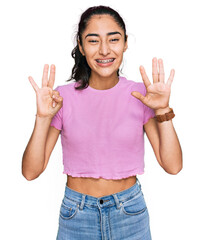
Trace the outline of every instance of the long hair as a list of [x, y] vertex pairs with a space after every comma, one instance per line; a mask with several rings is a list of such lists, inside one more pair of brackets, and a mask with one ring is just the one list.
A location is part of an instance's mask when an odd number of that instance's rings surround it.
[[[126, 29], [125, 24], [121, 16], [116, 11], [109, 7], [100, 5], [100, 6], [91, 7], [86, 10], [81, 16], [78, 26], [78, 30], [76, 36], [75, 35], [76, 43], [76, 47], [72, 50], [71, 55], [74, 59], [75, 63], [72, 69], [72, 72], [70, 78], [66, 81], [70, 81], [73, 79], [77, 82], [79, 82], [79, 86], [75, 86], [76, 91], [77, 90], [81, 90], [87, 88], [89, 84], [89, 80], [91, 73], [91, 69], [88, 64], [86, 60], [85, 56], [82, 55], [79, 49], [78, 42], [78, 40], [81, 46], [82, 44], [82, 35], [85, 30], [90, 19], [93, 15], [102, 15], [107, 14], [113, 17], [117, 24], [123, 29], [125, 38], [125, 43], [127, 40]], [[117, 74], [119, 77], [119, 70], [118, 68]]]

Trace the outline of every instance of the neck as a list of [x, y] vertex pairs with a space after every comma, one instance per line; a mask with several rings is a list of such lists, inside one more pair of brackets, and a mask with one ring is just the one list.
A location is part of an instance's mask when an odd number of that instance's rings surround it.
[[89, 86], [96, 89], [101, 90], [105, 90], [113, 87], [118, 83], [119, 79], [119, 78], [116, 73], [112, 76], [106, 77], [96, 76], [93, 74], [92, 73], [89, 79]]

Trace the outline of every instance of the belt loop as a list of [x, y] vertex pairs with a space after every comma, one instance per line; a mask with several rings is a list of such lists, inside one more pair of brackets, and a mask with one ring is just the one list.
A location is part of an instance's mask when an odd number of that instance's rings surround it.
[[141, 189], [141, 184], [138, 178], [136, 176], [137, 182], [138, 184]]
[[116, 203], [117, 210], [118, 209], [119, 209], [121, 204], [119, 202], [118, 198], [116, 194], [112, 194], [112, 196], [113, 196]]
[[82, 194], [82, 198], [81, 203], [79, 209], [82, 210], [84, 206], [85, 200], [86, 195], [84, 194]]

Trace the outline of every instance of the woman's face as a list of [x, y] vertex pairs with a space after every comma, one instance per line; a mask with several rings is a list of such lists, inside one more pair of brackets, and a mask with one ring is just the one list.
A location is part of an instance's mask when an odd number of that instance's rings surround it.
[[127, 48], [127, 40], [125, 43], [124, 33], [123, 29], [117, 24], [112, 16], [108, 15], [95, 15], [91, 17], [85, 30], [82, 35], [82, 47], [79, 43], [79, 48], [81, 52], [86, 58], [88, 64], [92, 71], [91, 74], [92, 77], [108, 77], [117, 76], [117, 71], [121, 64], [123, 57], [123, 53]]

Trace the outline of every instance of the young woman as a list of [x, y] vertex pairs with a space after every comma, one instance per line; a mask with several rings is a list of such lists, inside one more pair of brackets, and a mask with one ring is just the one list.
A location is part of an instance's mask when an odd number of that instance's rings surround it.
[[[53, 90], [55, 79], [55, 66], [51, 65], [50, 73], [48, 81], [48, 64], [44, 66], [41, 89], [32, 78], [28, 77], [35, 91], [37, 99], [37, 112], [34, 130], [23, 155], [22, 168], [22, 173], [27, 180], [32, 180], [38, 177], [46, 168], [52, 151], [60, 134], [61, 138], [63, 153], [64, 174], [67, 174], [67, 181], [65, 187], [65, 192], [60, 209], [58, 234], [56, 239], [93, 239], [132, 240], [140, 239], [147, 240], [151, 239], [149, 215], [145, 200], [137, 174], [144, 174], [144, 133], [145, 131], [153, 149], [157, 160], [160, 165], [167, 173], [176, 174], [182, 169], [182, 151], [172, 121], [174, 115], [173, 111], [169, 106], [170, 91], [174, 75], [173, 69], [168, 80], [165, 84], [163, 63], [161, 59], [153, 58], [152, 65], [153, 85], [149, 80], [142, 65], [139, 69], [144, 83], [129, 80], [119, 75], [119, 69], [125, 52], [128, 46], [127, 41], [126, 28], [123, 20], [115, 10], [104, 6], [88, 8], [82, 15], [78, 26], [77, 39], [77, 44], [72, 53], [75, 63], [70, 80], [74, 78], [75, 82], [60, 86]], [[159, 73], [157, 66], [157, 61], [159, 66]]]

